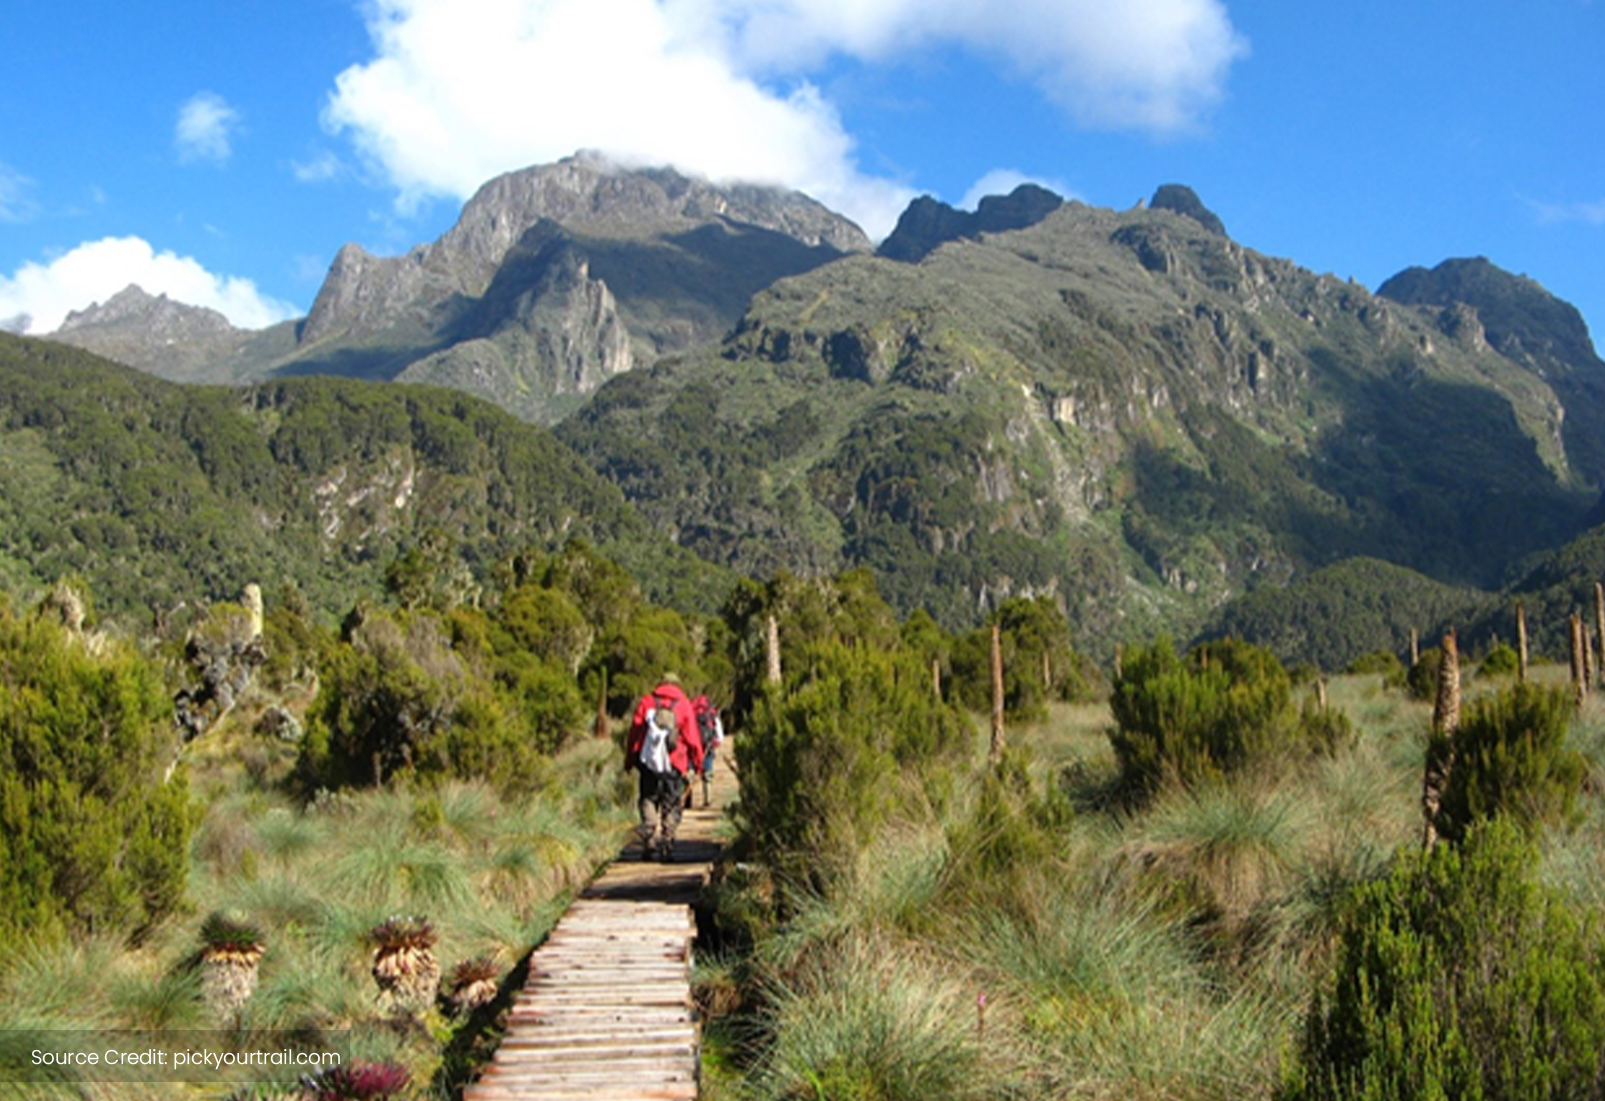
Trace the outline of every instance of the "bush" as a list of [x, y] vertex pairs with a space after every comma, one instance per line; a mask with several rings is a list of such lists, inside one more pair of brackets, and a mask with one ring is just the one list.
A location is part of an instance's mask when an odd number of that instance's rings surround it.
[[1513, 676], [1519, 672], [1520, 660], [1517, 651], [1507, 644], [1501, 643], [1491, 648], [1483, 660], [1479, 668], [1479, 675], [1486, 677]]
[[[548, 773], [543, 751], [562, 741], [560, 723], [581, 718], [583, 709], [572, 679], [528, 654], [501, 691], [448, 642], [442, 623], [426, 612], [393, 617], [369, 611], [355, 614], [359, 621], [326, 659], [297, 769], [306, 789], [383, 785], [398, 778], [431, 782], [449, 778], [486, 780], [506, 792], [526, 790]], [[542, 698], [535, 714], [526, 714], [522, 706], [526, 693]], [[458, 620], [459, 635], [469, 624]]]
[[1125, 659], [1110, 702], [1118, 726], [1109, 736], [1120, 766], [1122, 784], [1131, 793], [1146, 796], [1170, 779], [1189, 784], [1246, 769], [1308, 744], [1291, 699], [1290, 679], [1270, 650], [1232, 639], [1209, 643], [1180, 658], [1167, 637], [1150, 647], [1133, 649]]
[[[1459, 840], [1475, 822], [1501, 815], [1510, 817], [1529, 832], [1568, 818], [1587, 770], [1582, 754], [1564, 746], [1574, 710], [1567, 690], [1528, 684], [1519, 684], [1470, 704], [1453, 739], [1453, 759], [1436, 826], [1442, 837]], [[1434, 738], [1432, 753], [1441, 754], [1448, 748], [1440, 736]]]
[[1533, 880], [1537, 855], [1511, 823], [1497, 822], [1472, 830], [1463, 847], [1439, 845], [1429, 854], [1406, 852], [1396, 858], [1389, 876], [1357, 888], [1341, 925], [1336, 968], [1308, 1014], [1299, 1051], [1281, 1095], [1284, 1101], [1333, 1101], [1355, 1099], [1497, 1098], [1501, 1101], [1549, 1101], [1600, 1096], [1601, 1052], [1605, 1050], [1605, 957], [1598, 928], [1583, 922]]
[[1360, 656], [1351, 661], [1344, 669], [1345, 673], [1351, 675], [1381, 675], [1386, 683], [1402, 682], [1405, 674], [1403, 663], [1396, 654], [1388, 650], [1378, 650]]
[[1405, 679], [1405, 685], [1410, 696], [1416, 700], [1431, 701], [1436, 699], [1443, 656], [1441, 649], [1434, 647], [1420, 652], [1418, 659], [1409, 669]]
[[[1039, 721], [1046, 718], [1048, 701], [1082, 701], [1097, 698], [1103, 685], [1095, 666], [1072, 648], [1068, 622], [1051, 597], [1017, 598], [1004, 602], [994, 617], [1000, 628], [1004, 678], [1005, 717], [1012, 722]], [[972, 710], [987, 711], [991, 706], [991, 630], [985, 626], [960, 637], [952, 652], [954, 695]]]
[[803, 653], [788, 676], [784, 692], [766, 691], [757, 701], [751, 720], [735, 747], [743, 786], [736, 817], [747, 840], [768, 856], [787, 877], [821, 887], [848, 864], [877, 827], [898, 813], [918, 791], [919, 773], [929, 765], [951, 757], [967, 743], [967, 723], [957, 710], [933, 697], [929, 674], [918, 657], [901, 650], [879, 650], [826, 640]]
[[140, 931], [174, 909], [182, 900], [188, 869], [188, 845], [194, 823], [183, 773], [163, 778], [177, 751], [177, 733], [159, 675], [148, 663], [118, 644], [94, 648], [45, 618], [19, 619], [0, 607], [0, 803], [0, 931]]

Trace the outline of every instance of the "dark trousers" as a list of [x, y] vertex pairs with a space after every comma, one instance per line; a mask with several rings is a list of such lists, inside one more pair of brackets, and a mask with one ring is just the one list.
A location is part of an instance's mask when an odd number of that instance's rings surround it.
[[639, 770], [639, 802], [640, 824], [638, 832], [645, 849], [650, 851], [656, 843], [672, 846], [682, 815], [682, 802], [686, 788], [685, 778], [677, 772], [656, 773], [643, 768]]

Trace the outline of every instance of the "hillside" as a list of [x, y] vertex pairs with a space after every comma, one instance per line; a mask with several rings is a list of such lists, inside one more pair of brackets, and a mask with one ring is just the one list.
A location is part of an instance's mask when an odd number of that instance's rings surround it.
[[482, 573], [509, 552], [530, 545], [549, 547], [580, 535], [631, 568], [651, 595], [684, 606], [711, 605], [723, 590], [718, 571], [654, 536], [637, 513], [549, 433], [468, 395], [427, 387], [393, 386], [334, 379], [281, 380], [244, 388], [177, 386], [56, 343], [0, 334], [0, 586], [26, 595], [70, 572], [86, 576], [104, 612], [142, 619], [189, 603], [236, 598], [246, 582], [257, 582], [270, 592], [292, 583], [324, 614], [343, 614], [358, 593], [374, 591], [388, 562], [436, 528], [459, 545], [463, 569]]
[[970, 622], [1007, 595], [1053, 592], [1063, 597], [1083, 643], [1100, 652], [1161, 627], [1188, 636], [1232, 597], [1356, 556], [1372, 556], [1454, 587], [1495, 587], [1514, 562], [1569, 539], [1596, 498], [1602, 470], [1571, 446], [1562, 425], [1601, 414], [1585, 386], [1560, 393], [1534, 364], [1501, 353], [1460, 310], [1408, 305], [1237, 245], [1190, 191], [1170, 189], [1151, 207], [1118, 212], [1067, 202], [1021, 230], [950, 237], [913, 263], [853, 255], [763, 291], [718, 353], [693, 353], [614, 379], [558, 431], [678, 543], [746, 573], [869, 565], [901, 611], [924, 605], [950, 626]]

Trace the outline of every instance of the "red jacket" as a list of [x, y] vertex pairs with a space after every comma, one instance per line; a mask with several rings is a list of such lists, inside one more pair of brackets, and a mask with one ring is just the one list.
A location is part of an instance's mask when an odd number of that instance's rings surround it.
[[626, 767], [633, 767], [638, 763], [645, 737], [648, 711], [657, 706], [669, 706], [675, 716], [678, 741], [670, 753], [670, 764], [682, 774], [700, 770], [703, 761], [704, 749], [690, 700], [679, 686], [665, 683], [659, 685], [641, 698], [634, 713], [626, 747]]

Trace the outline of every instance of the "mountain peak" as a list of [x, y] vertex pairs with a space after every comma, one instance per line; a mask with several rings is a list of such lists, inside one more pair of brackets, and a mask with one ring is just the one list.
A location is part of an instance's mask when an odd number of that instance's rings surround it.
[[1490, 345], [1502, 354], [1518, 361], [1529, 359], [1545, 374], [1553, 373], [1562, 362], [1572, 368], [1599, 363], [1585, 321], [1574, 306], [1556, 297], [1533, 279], [1505, 271], [1483, 256], [1447, 259], [1434, 268], [1411, 267], [1390, 278], [1379, 287], [1376, 294], [1406, 304], [1446, 308], [1460, 303], [1475, 309]]
[[1052, 191], [1032, 183], [1022, 183], [1006, 196], [988, 196], [981, 199], [973, 213], [959, 210], [928, 195], [917, 198], [905, 209], [892, 233], [882, 243], [876, 254], [893, 260], [916, 263], [945, 242], [986, 233], [1023, 229], [1036, 224], [1063, 205], [1063, 199]]
[[102, 303], [94, 303], [82, 310], [69, 312], [56, 333], [68, 333], [78, 330], [134, 325], [172, 330], [183, 330], [172, 335], [190, 337], [202, 332], [225, 333], [234, 329], [226, 317], [216, 310], [182, 303], [170, 299], [164, 294], [153, 296], [144, 291], [138, 284], [132, 283]]
[[1207, 208], [1193, 189], [1185, 185], [1172, 183], [1161, 185], [1156, 191], [1149, 203], [1150, 208], [1168, 210], [1192, 219], [1211, 232], [1224, 237], [1228, 234], [1220, 218]]

